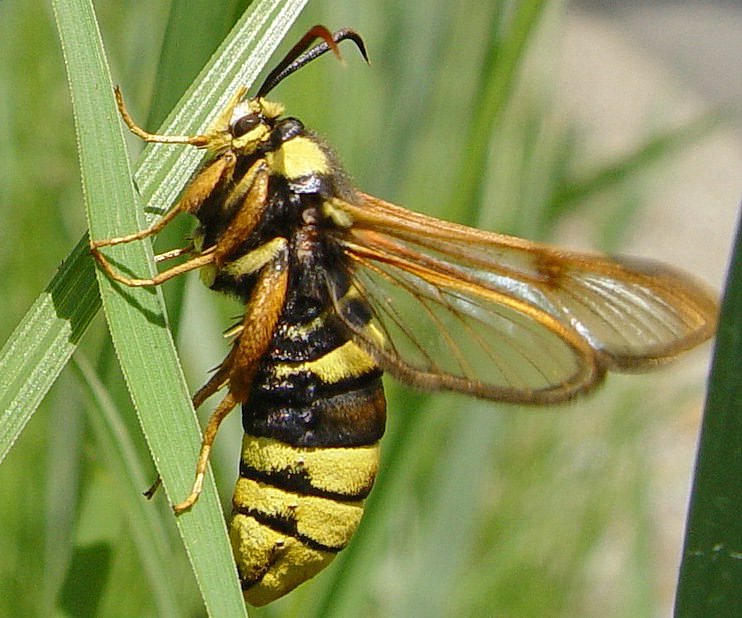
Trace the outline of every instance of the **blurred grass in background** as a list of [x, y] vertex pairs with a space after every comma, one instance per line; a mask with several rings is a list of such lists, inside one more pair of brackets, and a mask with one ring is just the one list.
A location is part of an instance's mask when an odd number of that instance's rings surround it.
[[[612, 615], [652, 616], [667, 608], [676, 566], [658, 551], [654, 466], [665, 423], [698, 404], [700, 384], [671, 388], [671, 370], [652, 377], [615, 378], [590, 400], [556, 409], [520, 411], [449, 394], [420, 395], [389, 381], [389, 421], [380, 476], [358, 537], [327, 571], [271, 607], [249, 614], [264, 616]], [[372, 61], [368, 68], [349, 45], [342, 65], [329, 57], [294, 75], [272, 95], [335, 146], [357, 187], [428, 214], [537, 239], [549, 239], [562, 216], [584, 212], [618, 194], [612, 210], [641, 208], [642, 168], [672, 154], [698, 127], [647, 136], [645, 145], [607, 167], [591, 168], [576, 125], [552, 104], [548, 81], [549, 47], [560, 38], [558, 4], [534, 2], [347, 3], [331, 0], [311, 3], [281, 48], [286, 50], [310, 24], [354, 27], [364, 35]], [[104, 323], [98, 317], [84, 338], [77, 370], [64, 372], [0, 468], [0, 615], [145, 615], [154, 613], [153, 592], [132, 539], [139, 524], [128, 512], [96, 419], [104, 406], [130, 435], [146, 473], [155, 473], [111, 351]], [[85, 229], [77, 156], [64, 69], [51, 11], [45, 5], [0, 5], [0, 149], [0, 206], [3, 226], [0, 337], [5, 340]], [[234, 1], [206, 17], [195, 3], [96, 3], [109, 61], [134, 118], [154, 130], [247, 3]], [[227, 351], [220, 333], [241, 308], [202, 289], [194, 276], [187, 283], [168, 285], [169, 309], [189, 383], [195, 390]], [[179, 605], [173, 615], [201, 615], [204, 609], [163, 497], [146, 506], [160, 515], [162, 542], [172, 553], [161, 579], [175, 588]], [[224, 505], [229, 504], [242, 434], [237, 414], [221, 432], [213, 459]], [[614, 216], [600, 232], [613, 251], [629, 218]], [[165, 29], [196, 29], [160, 59]]]

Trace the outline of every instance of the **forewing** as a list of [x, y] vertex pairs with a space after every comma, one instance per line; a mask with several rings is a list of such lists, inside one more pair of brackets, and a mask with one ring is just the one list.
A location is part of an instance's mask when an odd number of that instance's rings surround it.
[[351, 216], [352, 226], [337, 237], [353, 265], [356, 290], [368, 301], [374, 311], [371, 332], [356, 328], [356, 333], [376, 355], [384, 368], [402, 379], [425, 388], [449, 388], [499, 400], [538, 403], [566, 399], [598, 382], [605, 369], [639, 370], [670, 359], [713, 335], [718, 308], [712, 294], [693, 280], [669, 267], [648, 261], [563, 252], [549, 246], [451, 224], [360, 194], [358, 205], [336, 200], [332, 206]]

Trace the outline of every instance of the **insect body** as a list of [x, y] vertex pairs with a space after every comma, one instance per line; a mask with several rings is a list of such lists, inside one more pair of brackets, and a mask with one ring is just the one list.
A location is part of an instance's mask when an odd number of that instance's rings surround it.
[[[280, 597], [322, 569], [348, 543], [361, 518], [363, 501], [372, 487], [378, 464], [378, 442], [384, 431], [386, 407], [381, 379], [383, 369], [412, 385], [428, 389], [450, 389], [500, 401], [536, 404], [564, 401], [597, 385], [607, 370], [633, 370], [653, 366], [709, 338], [715, 327], [716, 302], [699, 284], [667, 267], [649, 262], [570, 253], [514, 238], [475, 230], [416, 214], [353, 189], [325, 142], [263, 96], [288, 75], [346, 39], [352, 39], [366, 57], [362, 41], [352, 30], [331, 33], [319, 26], [310, 30], [271, 74], [253, 99], [239, 91], [205, 134], [191, 137], [151, 135], [133, 124], [117, 92], [121, 114], [131, 130], [147, 141], [188, 144], [205, 149], [212, 155], [173, 208], [156, 225], [135, 234], [90, 243], [95, 258], [112, 279], [134, 286], [155, 285], [189, 270], [200, 269], [203, 281], [212, 289], [236, 295], [246, 304], [243, 320], [231, 332], [233, 348], [208, 382], [193, 397], [195, 407], [222, 388], [227, 391], [206, 426], [192, 494], [174, 510], [189, 509], [198, 498], [209, 452], [221, 420], [237, 405], [242, 406], [245, 435], [229, 530], [246, 600], [259, 606]], [[149, 279], [126, 279], [111, 266], [99, 248], [152, 236], [182, 211], [198, 218], [188, 260]]]

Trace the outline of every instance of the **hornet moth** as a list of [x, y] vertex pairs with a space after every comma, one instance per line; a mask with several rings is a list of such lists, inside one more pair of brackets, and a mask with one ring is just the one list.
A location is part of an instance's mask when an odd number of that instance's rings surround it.
[[[188, 137], [150, 134], [134, 123], [116, 89], [117, 104], [128, 129], [145, 141], [197, 147], [209, 156], [174, 206], [151, 227], [122, 237], [90, 241], [92, 255], [110, 278], [128, 286], [154, 286], [196, 268], [210, 289], [236, 296], [244, 305], [244, 317], [229, 332], [231, 351], [192, 400], [196, 408], [218, 391], [225, 392], [205, 430], [192, 493], [173, 509], [179, 513], [193, 506], [198, 499], [212, 443], [223, 418], [241, 405], [244, 436], [229, 531], [246, 602], [260, 606], [277, 599], [319, 572], [347, 545], [358, 525], [378, 468], [379, 441], [385, 430], [386, 403], [381, 378], [384, 372], [418, 389], [446, 389], [500, 402], [541, 405], [567, 401], [598, 386], [607, 372], [649, 370], [713, 336], [718, 306], [713, 295], [689, 276], [653, 261], [569, 252], [547, 245], [449, 223], [407, 210], [354, 188], [329, 146], [296, 118], [284, 115], [283, 105], [264, 98], [283, 79], [331, 49], [338, 56], [338, 43], [350, 39], [367, 60], [363, 39], [350, 28], [333, 32], [316, 25], [289, 51], [252, 98], [241, 88], [203, 134]], [[180, 213], [192, 214], [198, 221], [190, 246], [163, 254], [163, 260], [187, 255], [187, 259], [147, 280], [124, 277], [105, 257], [102, 248], [154, 236]]]

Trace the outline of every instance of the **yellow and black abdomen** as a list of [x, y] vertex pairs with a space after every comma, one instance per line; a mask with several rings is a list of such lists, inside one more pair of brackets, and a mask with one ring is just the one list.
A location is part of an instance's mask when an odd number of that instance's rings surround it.
[[[373, 359], [350, 339], [328, 303], [319, 311], [300, 310], [296, 295], [291, 293], [269, 350], [258, 369], [249, 400], [243, 404], [244, 437], [239, 477], [234, 494], [230, 535], [246, 600], [257, 607], [275, 600], [323, 569], [347, 544], [359, 524], [363, 511], [363, 501], [371, 490], [378, 467], [378, 442], [384, 431], [385, 403], [380, 370]], [[346, 313], [356, 311], [359, 322], [369, 321], [366, 307], [357, 300], [346, 302]]]

